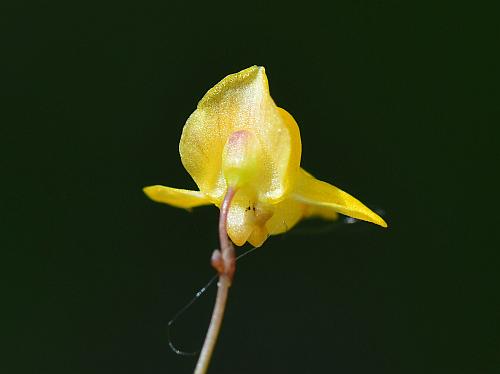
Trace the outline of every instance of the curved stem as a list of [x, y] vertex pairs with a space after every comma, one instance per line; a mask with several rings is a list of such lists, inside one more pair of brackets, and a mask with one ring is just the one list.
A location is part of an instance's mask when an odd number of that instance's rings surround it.
[[235, 272], [235, 253], [233, 245], [227, 235], [227, 227], [226, 229], [228, 210], [235, 193], [235, 189], [229, 188], [224, 199], [220, 210], [219, 225], [219, 230], [220, 250], [215, 250], [212, 256], [212, 264], [219, 274], [218, 290], [215, 304], [207, 334], [195, 369], [194, 374], [205, 374], [208, 368], [218, 336], [223, 318], [229, 289]]

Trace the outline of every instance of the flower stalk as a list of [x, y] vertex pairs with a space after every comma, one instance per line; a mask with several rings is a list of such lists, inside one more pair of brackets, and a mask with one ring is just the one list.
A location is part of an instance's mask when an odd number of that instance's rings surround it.
[[225, 310], [229, 290], [234, 276], [236, 260], [234, 247], [227, 234], [227, 219], [229, 207], [236, 191], [232, 188], [229, 188], [221, 206], [219, 220], [219, 232], [220, 250], [216, 249], [213, 253], [211, 261], [213, 267], [217, 270], [219, 275], [218, 288], [215, 304], [207, 334], [195, 369], [194, 374], [206, 374], [220, 330]]

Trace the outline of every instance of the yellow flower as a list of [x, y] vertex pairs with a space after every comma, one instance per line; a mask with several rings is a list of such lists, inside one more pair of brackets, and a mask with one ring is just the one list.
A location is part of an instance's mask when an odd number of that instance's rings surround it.
[[292, 116], [283, 109], [276, 106], [269, 93], [268, 83], [264, 67], [253, 66], [238, 73], [229, 75], [207, 92], [187, 121], [183, 129], [179, 147], [182, 163], [199, 187], [199, 192], [156, 185], [143, 188], [145, 192], [152, 200], [187, 209], [203, 205], [214, 204], [220, 208], [228, 188], [235, 189], [235, 194], [230, 204], [227, 220], [227, 232], [232, 242], [239, 246], [248, 241], [254, 246], [261, 246], [268, 236], [282, 233], [293, 227], [300, 219], [312, 216], [318, 216], [328, 219], [336, 219], [339, 213], [387, 227], [384, 220], [352, 196], [334, 186], [315, 178], [300, 167], [301, 151], [301, 141], [298, 127]]

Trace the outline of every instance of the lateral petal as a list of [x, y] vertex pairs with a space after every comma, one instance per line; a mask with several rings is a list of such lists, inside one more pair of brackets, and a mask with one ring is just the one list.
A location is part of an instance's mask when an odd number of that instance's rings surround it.
[[211, 203], [207, 197], [202, 192], [198, 191], [179, 189], [158, 185], [154, 185], [143, 188], [144, 193], [151, 199], [157, 202], [163, 203], [177, 207], [187, 209], [204, 205], [210, 205]]
[[293, 194], [294, 198], [303, 203], [326, 208], [331, 208], [337, 212], [358, 219], [374, 223], [383, 227], [387, 227], [386, 222], [379, 216], [355, 198], [338, 188], [328, 183], [318, 180], [304, 170], [302, 168]]

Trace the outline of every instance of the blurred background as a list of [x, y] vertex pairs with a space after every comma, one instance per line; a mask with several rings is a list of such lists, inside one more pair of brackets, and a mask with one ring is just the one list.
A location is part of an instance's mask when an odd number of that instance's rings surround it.
[[[140, 188], [154, 184], [195, 189], [195, 184], [180, 163], [178, 144], [183, 124], [205, 92], [225, 76], [255, 64], [265, 66], [274, 100], [294, 116], [300, 127], [303, 146], [302, 165], [313, 174], [344, 189], [374, 209], [384, 210], [389, 230], [364, 223], [332, 225], [321, 221], [305, 222], [286, 235], [272, 238], [260, 249], [240, 261], [210, 373], [500, 373], [500, 317], [498, 231], [493, 219], [498, 165], [498, 120], [498, 22], [495, 10], [449, 2], [416, 3], [391, 1], [186, 3], [170, 1], [92, 3], [2, 2], [0, 15], [2, 42], [2, 215], [2, 330], [7, 348], [0, 364], [3, 373], [191, 373], [197, 359], [175, 355], [168, 347], [167, 322], [213, 274], [208, 258], [217, 246], [217, 208], [206, 207], [187, 212], [148, 201]], [[215, 292], [214, 286], [175, 325], [171, 335], [177, 347], [189, 351], [200, 349], [211, 313]]]

